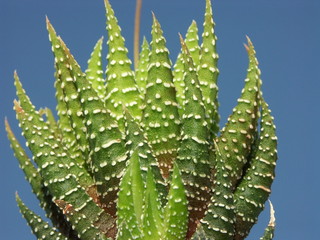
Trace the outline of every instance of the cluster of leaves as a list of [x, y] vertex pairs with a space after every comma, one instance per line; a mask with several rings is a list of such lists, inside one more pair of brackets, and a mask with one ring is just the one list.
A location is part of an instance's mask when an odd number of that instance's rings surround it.
[[[54, 56], [56, 73], [57, 122], [49, 109], [36, 109], [26, 94], [16, 72], [14, 76], [18, 99], [14, 104], [14, 108], [28, 146], [34, 156], [31, 161], [17, 140], [6, 121], [8, 136], [16, 157], [41, 205], [52, 222], [52, 227], [24, 205], [17, 194], [19, 208], [38, 239], [70, 239], [74, 240], [113, 239], [178, 239], [200, 239], [239, 240], [245, 238], [256, 221], [269, 196], [277, 157], [275, 127], [267, 104], [262, 97], [260, 72], [252, 43], [248, 38], [249, 65], [244, 87], [237, 104], [224, 127], [219, 132], [218, 96], [217, 79], [219, 73], [217, 66], [216, 40], [210, 0], [207, 0], [201, 48], [199, 44], [197, 24], [193, 21], [184, 39], [180, 36], [181, 50], [173, 69], [161, 27], [154, 15], [153, 19], [151, 49], [144, 38], [138, 67], [135, 72], [131, 70], [131, 62], [128, 58], [125, 43], [110, 3], [104, 0], [107, 12], [108, 48], [106, 78], [101, 63], [102, 38], [97, 42], [88, 64], [88, 69], [84, 73], [48, 20], [47, 26]], [[261, 239], [272, 239], [274, 228], [274, 216], [272, 211], [270, 223]]]

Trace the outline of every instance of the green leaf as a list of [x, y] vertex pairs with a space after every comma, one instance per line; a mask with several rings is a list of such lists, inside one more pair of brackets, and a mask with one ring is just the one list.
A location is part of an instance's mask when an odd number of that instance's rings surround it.
[[[67, 57], [66, 57], [62, 48], [59, 40], [54, 29], [47, 18], [47, 28], [49, 35], [49, 39], [51, 43], [54, 56], [56, 72], [56, 81], [55, 85], [57, 89], [58, 104], [58, 110], [66, 111], [67, 116], [63, 116], [63, 118], [69, 117], [69, 124], [65, 118], [63, 124], [62, 128], [63, 132], [73, 132], [74, 137], [70, 134], [67, 134], [67, 144], [68, 151], [71, 155], [79, 164], [84, 165], [86, 160], [88, 156], [88, 148], [86, 138], [86, 128], [83, 122], [83, 112], [81, 106], [79, 94], [73, 83], [74, 77], [71, 72]], [[59, 104], [59, 101], [64, 101], [66, 104]], [[60, 115], [65, 115], [65, 113], [61, 111]], [[60, 107], [63, 109], [59, 109]]]
[[208, 160], [209, 158], [209, 148], [207, 123], [205, 119], [205, 114], [204, 105], [202, 101], [202, 96], [197, 76], [196, 69], [194, 65], [190, 54], [182, 38], [181, 37], [182, 53], [184, 64], [184, 75], [185, 89], [184, 94], [186, 98], [183, 103], [183, 109], [181, 135], [181, 140], [177, 160], [177, 164], [181, 172], [189, 203], [189, 215], [188, 238], [192, 236], [196, 229], [198, 221], [203, 218], [208, 203], [210, 199], [212, 182], [211, 181], [211, 167]]
[[16, 196], [16, 200], [23, 216], [26, 220], [28, 224], [31, 228], [34, 235], [40, 240], [60, 240], [65, 239], [63, 240], [67, 240], [69, 239], [61, 234], [61, 233], [57, 232], [55, 228], [53, 228], [46, 222], [33, 212], [25, 206], [18, 195], [17, 193]]
[[[182, 116], [183, 112], [183, 102], [185, 98], [184, 93], [185, 84], [183, 79], [184, 75], [184, 66], [182, 53], [179, 53], [176, 62], [174, 66], [173, 75], [173, 82], [177, 92], [176, 95], [177, 100], [179, 105], [179, 115]], [[199, 63], [200, 52], [200, 48], [198, 44], [198, 29], [195, 21], [194, 20], [188, 29], [186, 36], [185, 42], [189, 50], [195, 66], [197, 67]]]
[[41, 206], [42, 205], [44, 204], [44, 195], [43, 191], [42, 178], [41, 176], [32, 162], [27, 155], [25, 151], [16, 138], [10, 127], [9, 123], [8, 122], [6, 118], [5, 123], [5, 127], [7, 132], [8, 138], [11, 144], [11, 148], [13, 149], [14, 153], [14, 155], [19, 162], [20, 167], [23, 171], [25, 175], [27, 181], [29, 182], [33, 192], [39, 198]]
[[249, 63], [247, 77], [245, 80], [245, 85], [242, 91], [241, 97], [238, 100], [237, 106], [233, 109], [233, 113], [229, 116], [228, 121], [225, 126], [221, 131], [221, 135], [216, 140], [221, 154], [224, 160], [226, 168], [230, 170], [230, 175], [232, 183], [232, 188], [235, 188], [236, 184], [243, 174], [243, 168], [247, 162], [248, 157], [252, 149], [252, 145], [255, 139], [257, 128], [257, 123], [259, 118], [260, 98], [260, 80], [260, 71], [258, 67], [258, 62], [255, 56], [255, 50], [250, 40], [248, 38], [248, 45], [247, 49], [249, 57]]
[[159, 192], [162, 204], [166, 203], [167, 189], [167, 185], [160, 172], [157, 161], [152, 152], [151, 148], [143, 134], [142, 130], [132, 117], [128, 111], [125, 111], [126, 135], [126, 143], [127, 151], [131, 154], [136, 149], [139, 155], [141, 172], [144, 182], [146, 182], [148, 168], [150, 167], [152, 172], [155, 179], [157, 191]]
[[87, 80], [91, 83], [92, 88], [96, 91], [99, 97], [103, 100], [105, 99], [105, 81], [103, 73], [102, 64], [102, 57], [101, 53], [102, 49], [103, 37], [98, 40], [98, 41], [95, 46], [90, 58], [88, 61], [88, 66], [86, 72], [86, 76]]
[[162, 32], [161, 27], [154, 15], [153, 16], [151, 51], [149, 57], [148, 77], [146, 89], [146, 105], [144, 111], [143, 127], [146, 133], [148, 140], [159, 163], [162, 174], [166, 179], [169, 175], [169, 171], [172, 167], [172, 163], [176, 157], [180, 134], [179, 131], [179, 125], [180, 123], [177, 104], [175, 95], [176, 93], [173, 83], [173, 78], [171, 70], [171, 64], [168, 50], [165, 45], [165, 39]]
[[260, 135], [249, 161], [249, 166], [234, 194], [235, 202], [235, 210], [237, 219], [235, 227], [236, 227], [236, 236], [242, 239], [248, 235], [251, 228], [257, 221], [259, 215], [264, 208], [264, 204], [268, 198], [271, 192], [271, 186], [275, 176], [275, 169], [277, 157], [277, 140], [275, 132], [275, 126], [273, 122], [273, 118], [266, 102], [262, 98], [262, 114], [260, 126]]
[[178, 167], [175, 163], [173, 170], [170, 186], [170, 189], [168, 195], [168, 202], [164, 210], [164, 227], [165, 235], [164, 239], [169, 240], [184, 240], [186, 237], [188, 222], [188, 203], [186, 194], [184, 186], [181, 175]]
[[13, 133], [7, 120], [5, 120], [6, 129], [10, 143], [13, 150], [15, 156], [19, 162], [19, 166], [23, 171], [28, 182], [29, 182], [33, 192], [37, 197], [40, 203], [41, 208], [45, 210], [47, 216], [51, 219], [54, 226], [58, 228], [60, 232], [67, 236], [71, 233], [72, 235], [72, 231], [69, 225], [66, 221], [62, 213], [52, 201], [52, 197], [49, 193], [47, 188], [43, 186], [43, 180], [40, 174], [27, 155], [25, 151], [20, 144]]
[[22, 87], [17, 75], [15, 75], [15, 83], [20, 102], [25, 108], [15, 101], [15, 108], [19, 122], [30, 149], [34, 155], [34, 159], [39, 168], [40, 173], [43, 179], [44, 186], [47, 187], [54, 200], [63, 200], [69, 203], [85, 217], [71, 223], [83, 239], [95, 239], [94, 236], [87, 235], [89, 229], [99, 220], [100, 216], [106, 215], [106, 218], [110, 217], [101, 210], [83, 189], [85, 189], [89, 192], [93, 185], [93, 181], [84, 168], [80, 165], [78, 165], [69, 157], [67, 152], [58, 140], [54, 138], [54, 134], [43, 120], [26, 95]]
[[70, 154], [71, 155], [73, 155], [73, 158], [80, 159], [79, 156], [83, 155], [82, 154], [77, 144], [75, 133], [72, 129], [72, 125], [71, 120], [67, 114], [68, 109], [67, 106], [66, 102], [64, 100], [64, 94], [62, 86], [62, 81], [58, 73], [59, 72], [55, 72], [55, 76], [56, 80], [54, 85], [56, 90], [57, 108], [56, 106], [57, 112], [57, 114], [59, 118], [58, 122], [58, 126], [60, 130], [62, 137], [62, 143], [66, 148]]
[[133, 237], [131, 233], [131, 229], [128, 226], [124, 220], [119, 226], [119, 227], [116, 239], [119, 240], [132, 240], [137, 239]]
[[185, 41], [187, 47], [189, 51], [192, 58], [193, 62], [196, 68], [199, 65], [200, 61], [200, 49], [199, 44], [198, 29], [196, 21], [193, 20], [187, 31]]
[[[85, 238], [89, 239], [91, 235], [94, 239], [99, 239], [101, 234], [103, 233], [107, 234], [107, 233], [106, 229], [110, 229], [114, 227], [114, 219], [107, 217], [106, 219], [105, 215], [101, 214], [97, 220], [89, 227], [83, 230], [86, 230], [80, 234], [79, 233], [79, 238], [83, 239]], [[55, 204], [59, 207], [64, 214], [68, 221], [72, 223], [78, 223], [79, 219], [85, 219], [88, 217], [87, 216], [83, 214], [79, 208], [74, 208], [72, 204], [70, 204], [63, 200], [54, 200]]]
[[145, 37], [144, 36], [143, 42], [141, 47], [141, 51], [140, 53], [138, 66], [135, 73], [135, 79], [140, 91], [143, 98], [144, 99], [146, 91], [146, 86], [148, 74], [149, 55], [150, 51], [148, 43]]
[[106, 88], [106, 107], [111, 111], [111, 115], [115, 118], [119, 125], [120, 130], [124, 132], [124, 125], [122, 105], [124, 105], [135, 119], [141, 120], [142, 114], [142, 99], [134, 79], [134, 73], [131, 69], [131, 61], [127, 56], [128, 51], [125, 45], [124, 39], [121, 34], [121, 30], [119, 26], [113, 10], [108, 0], [105, 0], [107, 15], [107, 28], [109, 37], [107, 42], [109, 50], [107, 57], [108, 61], [108, 64], [106, 72], [107, 77]]
[[216, 42], [217, 38], [214, 32], [214, 25], [212, 13], [211, 0], [206, 0], [206, 7], [204, 23], [204, 30], [202, 36], [203, 41], [201, 46], [200, 63], [198, 69], [198, 77], [203, 96], [203, 101], [205, 105], [208, 127], [211, 133], [211, 137], [215, 137], [219, 130], [219, 123], [218, 104], [219, 106], [217, 95], [218, 97], [218, 93], [217, 80], [219, 71], [217, 67], [218, 57], [216, 50]]
[[74, 77], [72, 83], [79, 94], [81, 106], [83, 113], [84, 123], [86, 128], [89, 148], [90, 152], [87, 163], [87, 167], [91, 172], [94, 178], [97, 190], [100, 205], [111, 215], [115, 215], [116, 211], [116, 199], [121, 176], [123, 175], [127, 158], [124, 143], [122, 140], [122, 135], [117, 124], [111, 116], [109, 111], [105, 107], [104, 103], [98, 96], [96, 92], [86, 78], [80, 67], [60, 37], [56, 44], [60, 46], [62, 57], [66, 59], [70, 74]]
[[141, 224], [144, 189], [144, 184], [141, 175], [138, 153], [136, 149], [132, 154], [127, 168], [126, 172], [121, 180], [118, 200], [117, 207], [117, 218], [118, 216], [117, 225], [120, 226], [124, 222], [125, 222], [134, 240], [135, 239], [142, 239], [141, 233], [139, 227]]
[[216, 164], [213, 176], [214, 180], [213, 187], [214, 185], [213, 192], [210, 203], [204, 217], [201, 221], [202, 227], [205, 232], [208, 239], [233, 240], [234, 232], [235, 215], [234, 212], [234, 202], [232, 188], [229, 171], [225, 166], [224, 160], [220, 152], [218, 147], [216, 145]]
[[143, 223], [142, 228], [144, 235], [144, 240], [158, 240], [162, 239], [162, 233], [164, 233], [163, 218], [163, 210], [161, 202], [159, 193], [158, 193], [152, 171], [149, 166], [147, 176], [145, 196], [145, 202], [143, 214]]
[[275, 214], [273, 206], [271, 202], [269, 202], [270, 204], [270, 220], [268, 225], [266, 229], [265, 230], [264, 235], [259, 239], [262, 240], [272, 240], [274, 236], [275, 226], [275, 218], [274, 214]]
[[49, 108], [45, 107], [47, 108], [41, 109], [39, 110], [39, 114], [42, 115], [44, 115], [46, 119], [46, 121], [50, 128], [55, 134], [55, 138], [60, 139], [62, 139], [61, 131], [60, 130], [57, 121], [56, 121], [54, 116], [52, 112]]

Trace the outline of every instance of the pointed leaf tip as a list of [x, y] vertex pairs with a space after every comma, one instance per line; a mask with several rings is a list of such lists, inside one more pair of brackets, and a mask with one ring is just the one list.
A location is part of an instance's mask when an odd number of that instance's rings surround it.
[[275, 211], [272, 203], [269, 199], [270, 211], [270, 220], [268, 226], [273, 227], [275, 227], [276, 222], [275, 213]]
[[252, 42], [248, 35], [246, 35], [246, 40], [247, 38], [248, 45], [252, 45]]

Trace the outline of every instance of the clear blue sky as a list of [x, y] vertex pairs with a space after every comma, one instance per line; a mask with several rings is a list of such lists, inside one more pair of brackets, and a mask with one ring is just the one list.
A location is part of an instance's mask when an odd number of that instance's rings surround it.
[[[219, 66], [220, 107], [223, 124], [231, 112], [242, 87], [247, 65], [247, 57], [243, 44], [246, 40], [245, 35], [249, 35], [255, 46], [262, 73], [264, 97], [269, 103], [275, 117], [279, 142], [279, 159], [271, 199], [275, 207], [277, 220], [276, 240], [284, 240], [319, 239], [320, 213], [319, 201], [320, 195], [319, 179], [320, 159], [316, 157], [319, 152], [319, 133], [320, 53], [320, 2], [315, 0], [213, 0], [213, 6], [218, 38]], [[102, 36], [106, 36], [105, 27], [105, 12], [102, 0], [56, 0], [52, 1], [34, 0], [0, 0], [0, 153], [0, 189], [0, 238], [8, 240], [27, 239], [34, 239], [19, 212], [14, 199], [14, 194], [16, 190], [31, 209], [41, 213], [38, 204], [14, 158], [4, 131], [4, 119], [6, 115], [16, 134], [20, 135], [12, 108], [15, 95], [13, 84], [13, 71], [17, 69], [26, 90], [36, 106], [55, 108], [53, 59], [45, 26], [45, 16], [47, 15], [58, 32], [67, 44], [81, 65], [85, 70], [87, 60], [96, 41]], [[194, 18], [202, 30], [204, 0], [144, 0], [141, 31], [150, 41], [151, 11], [154, 11], [163, 28], [171, 55], [174, 62], [179, 49], [178, 31], [183, 35]], [[132, 44], [134, 9], [134, 0], [110, 0], [115, 10], [126, 39], [127, 46], [132, 54]], [[268, 221], [268, 208], [248, 239], [258, 239]]]

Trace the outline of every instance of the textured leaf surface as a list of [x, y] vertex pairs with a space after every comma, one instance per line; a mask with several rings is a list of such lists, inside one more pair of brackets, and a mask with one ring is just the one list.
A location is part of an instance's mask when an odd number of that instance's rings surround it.
[[249, 57], [249, 63], [247, 75], [241, 97], [238, 100], [237, 106], [233, 109], [233, 113], [229, 117], [225, 127], [221, 130], [221, 136], [217, 138], [217, 144], [225, 163], [226, 168], [230, 171], [230, 175], [232, 183], [232, 187], [234, 188], [237, 182], [242, 176], [244, 166], [247, 162], [248, 157], [252, 149], [252, 145], [255, 139], [257, 128], [257, 123], [259, 116], [260, 98], [260, 70], [259, 70], [254, 48], [250, 40], [249, 40], [247, 49]]
[[60, 130], [57, 121], [56, 122], [55, 117], [50, 109], [46, 107], [47, 108], [41, 109], [39, 110], [39, 114], [45, 116], [47, 124], [48, 124], [50, 129], [54, 132], [55, 136], [55, 138], [59, 139], [61, 142], [62, 138], [61, 132]]
[[148, 74], [149, 55], [150, 51], [148, 43], [145, 37], [143, 40], [143, 42], [141, 47], [141, 51], [140, 53], [138, 66], [135, 73], [135, 79], [140, 91], [143, 98], [145, 97], [146, 90], [146, 86]]
[[118, 194], [117, 215], [118, 218], [117, 223], [119, 227], [124, 221], [125, 222], [131, 235], [135, 239], [142, 239], [141, 233], [139, 227], [141, 226], [142, 214], [142, 209], [144, 197], [144, 185], [141, 174], [138, 153], [136, 149], [132, 154], [130, 158], [128, 167], [126, 168], [126, 172], [121, 180], [120, 187], [119, 196]]
[[231, 183], [230, 179], [229, 170], [225, 168], [225, 163], [219, 150], [219, 148], [216, 148], [216, 163], [214, 173], [213, 193], [211, 198], [210, 203], [203, 219], [201, 220], [202, 226], [209, 240], [210, 239], [229, 240], [233, 240], [234, 232], [235, 215], [234, 212], [234, 202]]
[[[73, 83], [74, 77], [70, 71], [68, 60], [64, 53], [64, 51], [54, 29], [50, 23], [47, 18], [47, 28], [49, 35], [49, 39], [51, 43], [54, 56], [56, 72], [55, 74], [56, 78], [56, 82], [55, 85], [59, 92], [57, 102], [61, 101], [65, 102], [60, 104], [58, 102], [58, 107], [62, 107], [61, 111], [66, 111], [59, 114], [68, 116], [62, 116], [69, 119], [64, 119], [64, 124], [62, 127], [64, 128], [64, 132], [68, 132], [66, 137], [68, 137], [66, 146], [71, 154], [71, 157], [75, 159], [79, 164], [84, 165], [88, 155], [88, 147], [86, 143], [86, 130], [85, 126], [83, 122], [83, 112], [81, 106], [79, 95]], [[73, 135], [68, 133], [73, 131]]]
[[43, 186], [43, 180], [40, 174], [27, 155], [25, 151], [17, 140], [12, 131], [9, 124], [6, 119], [5, 123], [6, 125], [6, 130], [15, 156], [19, 162], [19, 166], [23, 171], [28, 182], [29, 182], [33, 192], [37, 197], [40, 203], [40, 205], [45, 211], [47, 216], [51, 219], [54, 226], [58, 228], [60, 232], [72, 239], [76, 239], [74, 233], [71, 229], [70, 224], [67, 223], [65, 218], [61, 211], [60, 211], [52, 201], [52, 197], [49, 193], [47, 188]]
[[30, 183], [32, 190], [36, 195], [39, 199], [41, 203], [41, 205], [45, 204], [44, 201], [44, 195], [42, 187], [42, 178], [36, 168], [31, 161], [27, 155], [25, 151], [16, 138], [10, 127], [10, 126], [7, 120], [5, 120], [5, 125], [9, 141], [14, 152], [14, 156], [16, 157], [19, 162], [20, 167], [23, 171], [25, 175], [27, 181]]
[[150, 167], [154, 177], [156, 183], [156, 187], [159, 194], [163, 203], [165, 203], [165, 198], [167, 194], [167, 185], [160, 172], [157, 161], [155, 157], [152, 152], [151, 148], [144, 136], [142, 130], [137, 123], [127, 111], [125, 115], [126, 123], [126, 144], [127, 150], [130, 154], [136, 149], [139, 155], [141, 172], [144, 182], [146, 182], [148, 168]]
[[165, 208], [164, 213], [164, 218], [165, 240], [184, 240], [187, 232], [188, 220], [188, 203], [183, 182], [177, 165], [175, 164], [172, 175], [172, 177], [170, 184], [170, 189], [168, 195], [168, 202]]
[[39, 168], [40, 173], [43, 178], [44, 186], [47, 187], [54, 200], [63, 200], [69, 203], [78, 211], [87, 218], [78, 219], [72, 224], [82, 239], [95, 239], [95, 237], [87, 235], [88, 229], [93, 228], [93, 224], [100, 218], [100, 215], [105, 215], [101, 209], [96, 205], [83, 189], [82, 186], [87, 190], [92, 184], [92, 180], [83, 167], [75, 164], [71, 160], [59, 142], [53, 137], [52, 133], [32, 104], [26, 95], [17, 76], [15, 83], [17, 90], [17, 94], [19, 98], [21, 105], [15, 101], [15, 109], [17, 113], [17, 117], [19, 121], [28, 145], [34, 155], [34, 159]]
[[144, 240], [159, 240], [163, 238], [162, 233], [164, 233], [163, 216], [163, 210], [159, 194], [157, 190], [155, 181], [151, 170], [149, 167], [147, 174], [147, 179], [145, 195], [145, 203], [143, 215], [143, 223], [142, 227], [144, 234]]
[[119, 226], [118, 232], [117, 234], [117, 238], [115, 239], [120, 240], [132, 240], [136, 239], [132, 236], [130, 229], [129, 230], [128, 226], [124, 220]]
[[16, 200], [23, 216], [26, 220], [28, 224], [31, 228], [34, 235], [40, 240], [68, 240], [68, 238], [64, 236], [60, 233], [55, 230], [57, 229], [52, 228], [48, 223], [43, 220], [37, 215], [25, 206], [17, 194], [16, 195]]
[[56, 90], [57, 108], [56, 106], [57, 112], [57, 114], [59, 118], [58, 122], [58, 126], [60, 130], [62, 137], [62, 143], [66, 148], [70, 154], [74, 156], [74, 158], [79, 158], [82, 154], [79, 148], [78, 147], [76, 138], [75, 133], [72, 129], [72, 125], [71, 120], [67, 114], [68, 109], [67, 106], [66, 102], [64, 100], [64, 94], [62, 86], [63, 86], [61, 78], [58, 73], [59, 72], [55, 72], [55, 76], [56, 80], [54, 85]]
[[[176, 95], [177, 101], [179, 105], [179, 113], [181, 117], [183, 113], [183, 102], [185, 98], [184, 93], [185, 84], [183, 79], [184, 75], [184, 66], [182, 53], [179, 53], [176, 62], [174, 66], [173, 77], [174, 86], [175, 86], [177, 92]], [[199, 66], [200, 48], [198, 44], [198, 29], [195, 21], [194, 20], [188, 29], [185, 40], [185, 42], [188, 48], [194, 64], [197, 68], [198, 64]]]
[[86, 75], [87, 79], [91, 84], [92, 88], [96, 91], [99, 97], [103, 100], [105, 99], [105, 81], [103, 72], [102, 61], [102, 54], [101, 56], [102, 49], [103, 37], [98, 40], [98, 41], [95, 46], [90, 58], [88, 61], [88, 66], [86, 71]]
[[211, 0], [206, 0], [206, 5], [205, 18], [203, 26], [204, 30], [202, 36], [203, 41], [201, 46], [200, 63], [198, 69], [198, 74], [200, 85], [202, 92], [206, 111], [208, 127], [213, 137], [216, 135], [219, 130], [219, 126], [218, 101], [217, 97], [218, 93], [217, 80], [219, 71], [217, 67], [218, 55], [216, 51], [216, 41], [217, 39], [215, 35], [213, 17], [212, 13]]
[[202, 96], [195, 68], [191, 57], [185, 44], [181, 37], [183, 60], [184, 58], [184, 75], [185, 89], [184, 94], [186, 98], [183, 103], [183, 109], [181, 134], [181, 140], [178, 153], [177, 163], [181, 172], [183, 181], [186, 189], [189, 205], [189, 224], [188, 237], [192, 236], [196, 229], [198, 221], [203, 217], [209, 200], [210, 200], [211, 178], [211, 167], [208, 160], [209, 156], [208, 147], [209, 149], [207, 123], [205, 119], [205, 114], [204, 105], [202, 101]]
[[117, 193], [119, 189], [120, 178], [124, 173], [127, 158], [124, 143], [122, 140], [122, 135], [116, 123], [112, 118], [109, 112], [105, 107], [103, 102], [102, 102], [86, 79], [78, 64], [61, 40], [61, 44], [66, 52], [74, 73], [74, 82], [79, 92], [84, 112], [85, 124], [87, 128], [88, 136], [88, 140], [90, 148], [90, 163], [97, 188], [101, 206], [111, 215], [115, 215], [116, 211], [116, 205]]
[[169, 171], [177, 154], [178, 141], [179, 137], [179, 119], [175, 88], [173, 84], [173, 78], [171, 70], [171, 64], [168, 50], [165, 45], [165, 39], [162, 32], [161, 27], [154, 15], [153, 17], [151, 51], [149, 56], [148, 79], [146, 89], [146, 105], [144, 111], [144, 129], [146, 132], [147, 138], [153, 149], [154, 153], [158, 160], [162, 173], [166, 179], [169, 175]]
[[237, 220], [235, 228], [236, 228], [236, 235], [235, 239], [244, 239], [248, 234], [253, 225], [257, 222], [259, 214], [264, 208], [264, 204], [267, 200], [271, 192], [271, 185], [275, 176], [275, 169], [277, 157], [277, 140], [275, 132], [275, 126], [267, 104], [263, 99], [262, 102], [262, 116], [260, 126], [260, 134], [252, 154], [249, 167], [242, 179], [234, 194], [235, 202], [235, 209]]
[[275, 218], [274, 214], [275, 214], [273, 206], [271, 202], [269, 202], [270, 204], [270, 220], [268, 226], [265, 230], [264, 235], [259, 239], [262, 240], [272, 240], [274, 236], [275, 226]]
[[[77, 223], [80, 219], [86, 219], [87, 216], [83, 214], [78, 210], [73, 207], [72, 204], [67, 203], [63, 200], [55, 200], [55, 204], [59, 207], [68, 220], [69, 221], [73, 223]], [[85, 229], [85, 235], [83, 236], [82, 237], [80, 232], [79, 237], [81, 237], [81, 239], [92, 237], [94, 237], [94, 239], [98, 239], [100, 235], [100, 229], [102, 233], [105, 229], [104, 228], [98, 229], [103, 226], [108, 225], [106, 228], [108, 229], [112, 227], [113, 223], [113, 221], [108, 219], [104, 219], [104, 224], [101, 224], [102, 219], [96, 219], [98, 220], [94, 223], [99, 222], [99, 227], [95, 224], [96, 228], [91, 226]], [[103, 218], [104, 215], [101, 215], [101, 218]]]
[[198, 30], [197, 23], [193, 20], [191, 24], [188, 29], [187, 34], [186, 32], [185, 42], [188, 49], [192, 58], [193, 62], [196, 68], [199, 65], [200, 61], [200, 48], [199, 43]]
[[107, 42], [108, 44], [109, 52], [107, 57], [108, 63], [106, 73], [107, 77], [106, 94], [106, 106], [111, 111], [112, 115], [117, 121], [121, 130], [124, 131], [124, 125], [122, 105], [126, 107], [132, 116], [141, 121], [142, 113], [141, 107], [142, 105], [142, 99], [134, 79], [134, 73], [131, 69], [131, 61], [127, 56], [128, 51], [125, 45], [124, 39], [121, 34], [121, 30], [119, 26], [113, 10], [108, 0], [105, 0], [105, 2], [107, 13], [107, 28], [109, 37]]

